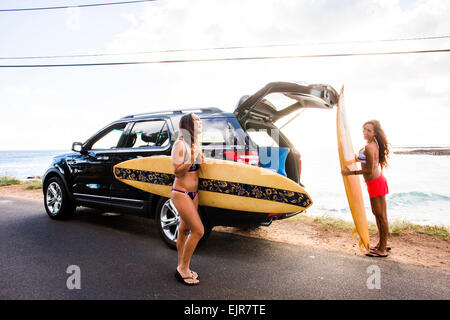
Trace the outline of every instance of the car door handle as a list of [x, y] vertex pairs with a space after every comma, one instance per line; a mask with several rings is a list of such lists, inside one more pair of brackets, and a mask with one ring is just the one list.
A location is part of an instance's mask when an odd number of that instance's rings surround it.
[[95, 159], [100, 160], [109, 160], [109, 156], [99, 156]]

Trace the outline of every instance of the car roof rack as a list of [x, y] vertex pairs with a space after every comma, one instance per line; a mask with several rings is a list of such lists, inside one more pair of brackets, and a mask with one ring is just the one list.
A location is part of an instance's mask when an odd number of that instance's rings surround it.
[[142, 113], [130, 115], [128, 115], [122, 118], [122, 119], [131, 118], [141, 117], [149, 115], [168, 114], [180, 114], [192, 112], [209, 113], [219, 113], [223, 112], [222, 110], [216, 107], [211, 107], [209, 108], [199, 108], [183, 109], [170, 111], [166, 110], [157, 111], [153, 112]]

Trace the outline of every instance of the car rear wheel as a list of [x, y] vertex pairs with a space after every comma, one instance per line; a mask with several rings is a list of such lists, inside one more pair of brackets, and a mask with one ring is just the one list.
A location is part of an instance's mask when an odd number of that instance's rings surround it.
[[[176, 244], [177, 240], [180, 221], [180, 217], [177, 210], [170, 199], [162, 197], [159, 201], [156, 210], [155, 218], [158, 230], [163, 241], [172, 249], [176, 249]], [[199, 245], [207, 240], [210, 234], [212, 229], [206, 222], [202, 219], [204, 227], [204, 235], [200, 241]], [[201, 210], [199, 207], [199, 211]]]
[[45, 184], [44, 189], [44, 204], [46, 211], [50, 218], [55, 219], [63, 219], [67, 218], [73, 214], [75, 210], [75, 207], [69, 198], [64, 187], [64, 185], [61, 179], [57, 177], [53, 177]]

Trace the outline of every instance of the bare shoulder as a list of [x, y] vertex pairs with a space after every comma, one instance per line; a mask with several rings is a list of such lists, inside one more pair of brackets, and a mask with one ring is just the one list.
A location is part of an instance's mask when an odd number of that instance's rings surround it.
[[183, 144], [184, 142], [181, 140], [177, 139], [174, 144], [172, 148], [172, 155], [184, 156], [183, 155], [184, 151]]
[[179, 139], [177, 139], [174, 144], [173, 147], [173, 149], [179, 149], [182, 145], [183, 142]]
[[367, 144], [365, 148], [368, 153], [377, 153], [378, 151], [378, 147], [376, 143], [374, 142], [370, 142], [372, 143]]

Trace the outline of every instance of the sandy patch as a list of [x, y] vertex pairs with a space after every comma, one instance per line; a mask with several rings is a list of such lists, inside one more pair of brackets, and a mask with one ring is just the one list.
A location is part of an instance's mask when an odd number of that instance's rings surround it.
[[19, 184], [21, 185], [16, 185], [4, 186], [0, 187], [0, 196], [8, 196], [22, 198], [32, 199], [39, 200], [43, 200], [43, 194], [42, 189], [26, 190], [26, 185], [24, 184]]
[[[244, 236], [252, 237], [304, 246], [316, 247], [322, 249], [357, 255], [363, 255], [366, 253], [365, 249], [359, 248], [357, 238], [350, 238], [350, 232], [344, 231], [334, 231], [324, 230], [320, 224], [309, 219], [300, 219], [292, 218], [284, 220], [275, 221], [268, 227], [262, 227], [251, 229], [245, 229], [229, 227], [215, 227], [214, 231], [232, 233]], [[388, 258], [384, 259], [405, 263], [450, 270], [450, 241], [438, 237], [434, 237], [413, 232], [408, 234], [394, 235], [389, 236], [389, 244], [392, 248]], [[42, 190], [25, 190], [26, 185], [14, 185], [12, 186], [0, 187], [0, 195], [39, 200], [43, 201], [43, 195]], [[377, 234], [371, 234], [371, 244], [377, 244]]]

